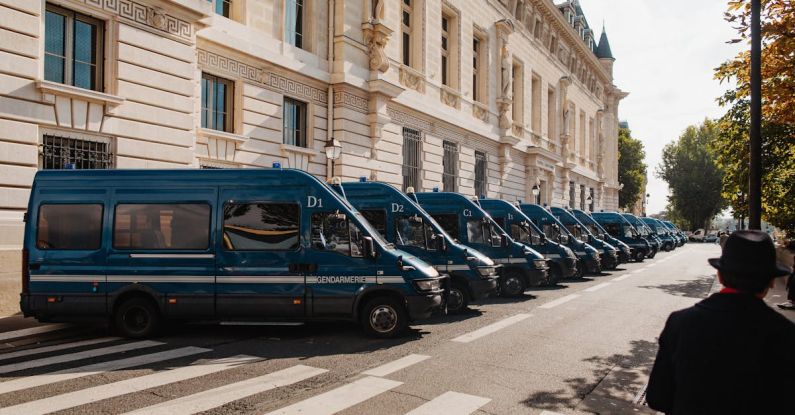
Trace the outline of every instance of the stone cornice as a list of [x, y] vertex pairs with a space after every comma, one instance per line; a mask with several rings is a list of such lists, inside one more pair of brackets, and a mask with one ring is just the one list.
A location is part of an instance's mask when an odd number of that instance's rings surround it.
[[142, 0], [77, 0], [86, 5], [117, 15], [121, 18], [135, 22], [187, 41], [192, 41], [195, 33], [194, 24], [186, 19], [192, 17], [198, 21], [212, 11], [211, 6], [207, 2], [201, 3], [197, 0], [173, 0], [160, 2], [172, 9], [177, 5], [180, 11], [167, 10], [149, 5], [150, 1]]

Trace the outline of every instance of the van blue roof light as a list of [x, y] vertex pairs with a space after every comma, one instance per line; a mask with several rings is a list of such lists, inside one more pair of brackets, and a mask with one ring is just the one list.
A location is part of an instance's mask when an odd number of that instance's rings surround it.
[[281, 163], [279, 162], [273, 162], [272, 164], [272, 168], [281, 168]]
[[68, 170], [76, 170], [76, 164], [74, 163], [65, 163], [63, 167], [63, 169]]
[[439, 188], [437, 187], [435, 187], [431, 190], [436, 193], [440, 192], [439, 191]]
[[359, 178], [359, 182], [363, 182], [361, 183], [367, 182], [367, 180], [366, 176], [360, 176]]

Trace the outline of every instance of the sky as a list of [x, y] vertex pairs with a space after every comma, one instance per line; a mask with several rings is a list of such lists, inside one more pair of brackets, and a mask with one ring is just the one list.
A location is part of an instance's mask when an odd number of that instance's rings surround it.
[[668, 188], [666, 183], [655, 176], [655, 171], [661, 160], [663, 146], [677, 139], [687, 126], [702, 122], [706, 117], [715, 118], [724, 114], [725, 110], [715, 101], [730, 86], [715, 80], [713, 76], [715, 68], [747, 46], [742, 44], [729, 45], [725, 43], [737, 34], [723, 18], [727, 2], [723, 0], [580, 0], [584, 13], [598, 40], [604, 22], [613, 54], [616, 59], [614, 70], [614, 83], [621, 89], [630, 93], [619, 105], [619, 118], [628, 122], [634, 138], [640, 139], [645, 145], [649, 181], [646, 192], [650, 195], [647, 210], [649, 214], [661, 212], [667, 204]]

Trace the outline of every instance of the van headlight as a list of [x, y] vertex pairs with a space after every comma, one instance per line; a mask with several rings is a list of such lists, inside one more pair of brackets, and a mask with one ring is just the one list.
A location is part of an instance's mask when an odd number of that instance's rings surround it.
[[622, 251], [627, 255], [631, 255], [631, 249], [627, 245], [621, 247]]
[[440, 279], [433, 279], [431, 280], [417, 280], [413, 281], [414, 284], [418, 291], [426, 292], [429, 291], [438, 291], [441, 286]]
[[537, 269], [543, 269], [547, 268], [547, 261], [544, 259], [538, 259], [533, 261], [534, 267]]
[[497, 272], [495, 267], [491, 267], [485, 266], [487, 267], [478, 267], [477, 269], [479, 273], [482, 277], [488, 277], [493, 275]]

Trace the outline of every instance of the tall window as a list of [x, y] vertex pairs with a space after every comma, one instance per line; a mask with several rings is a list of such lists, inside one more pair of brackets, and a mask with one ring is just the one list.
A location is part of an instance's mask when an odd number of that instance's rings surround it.
[[480, 68], [480, 48], [481, 50], [480, 39], [477, 37], [473, 37], [473, 62], [472, 69], [473, 79], [472, 77], [473, 98], [476, 102], [481, 100], [481, 91], [479, 83], [480, 76], [479, 72]]
[[557, 126], [556, 112], [557, 108], [554, 89], [550, 88], [549, 87], [547, 95], [547, 123], [548, 137], [553, 143], [555, 138], [556, 132], [556, 124]]
[[402, 63], [407, 66], [412, 66], [412, 31], [412, 0], [403, 0], [402, 9]]
[[290, 44], [297, 47], [302, 48], [304, 47], [304, 0], [285, 0], [285, 41]]
[[228, 18], [230, 17], [232, 0], [215, 0], [215, 12], [218, 14]]
[[574, 181], [570, 181], [569, 184], [569, 207], [573, 209], [576, 207], [576, 189]]
[[45, 18], [45, 46], [44, 79], [91, 90], [101, 91], [103, 87], [102, 67], [103, 63], [103, 49], [104, 23], [97, 19], [59, 7], [47, 4]]
[[475, 36], [473, 38], [473, 65], [472, 69], [473, 73], [473, 99], [478, 102], [485, 103], [488, 98], [488, 78], [487, 74], [488, 64], [488, 55], [487, 51], [488, 45], [488, 40], [485, 33], [480, 28], [474, 27]]
[[420, 131], [415, 130], [403, 127], [403, 164], [402, 168], [403, 182], [402, 190], [406, 191], [408, 187], [413, 187], [416, 191], [420, 191], [421, 152], [421, 135]]
[[285, 98], [283, 108], [284, 108], [283, 121], [283, 143], [286, 144], [299, 147], [307, 147], [306, 133], [307, 125], [307, 104], [290, 98]]
[[580, 185], [580, 209], [585, 211], [586, 207], [586, 189], [585, 185]]
[[457, 192], [458, 172], [458, 148], [455, 142], [443, 141], [443, 190], [447, 192]]
[[201, 125], [204, 128], [228, 132], [233, 132], [232, 114], [234, 93], [232, 81], [214, 76], [209, 74], [203, 73], [201, 95], [202, 102]]
[[478, 197], [483, 197], [487, 196], [487, 157], [485, 153], [480, 151], [475, 151], [475, 177], [474, 182], [475, 192]]
[[585, 112], [581, 110], [579, 117], [579, 126], [580, 148], [580, 156], [584, 158], [587, 154], [586, 149], [586, 117]]
[[541, 134], [541, 79], [537, 76], [532, 76], [531, 89], [531, 110], [532, 114], [531, 119], [531, 129], [536, 134]]
[[537, 197], [536, 204], [547, 203], [548, 199], [547, 196], [548, 192], [547, 185], [547, 181], [543, 180], [541, 180], [539, 186], [539, 194]]
[[596, 158], [595, 152], [596, 148], [595, 137], [595, 122], [594, 118], [589, 118], [589, 127], [588, 150], [588, 155], [589, 160], [594, 161]]
[[595, 209], [595, 190], [594, 188], [590, 188], [589, 190], [590, 200], [591, 198], [589, 205], [589, 211], [593, 212]]
[[42, 150], [42, 169], [106, 169], [111, 168], [111, 162], [112, 156], [109, 150], [109, 144], [105, 142], [84, 140], [46, 135], [43, 137]]
[[444, 15], [443, 14], [441, 22], [441, 70], [442, 84], [446, 86], [450, 86], [450, 38], [450, 18]]

